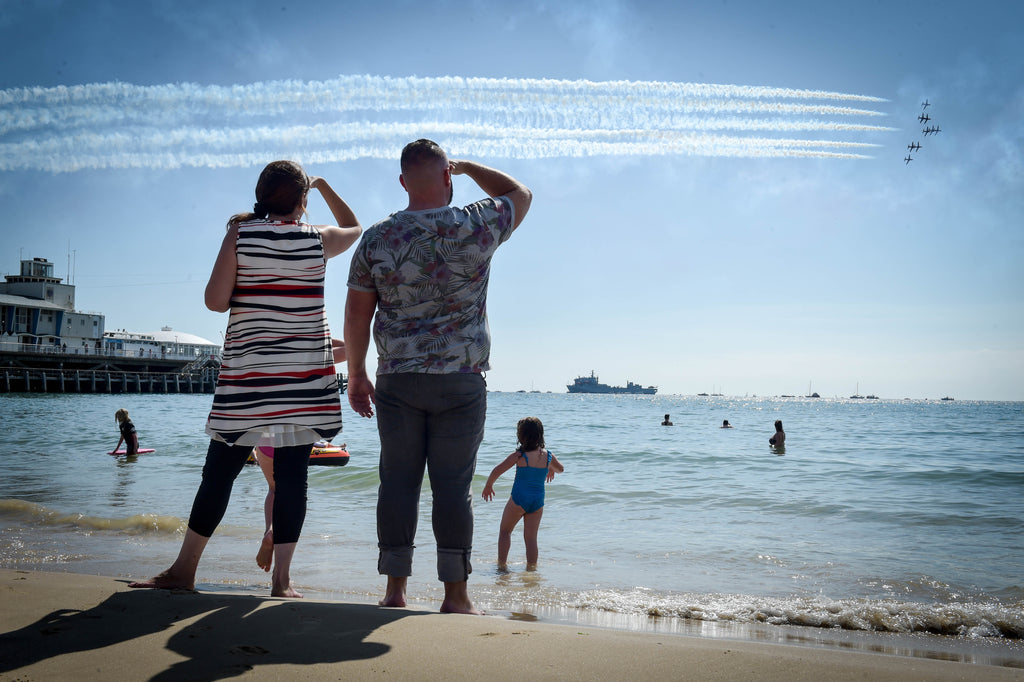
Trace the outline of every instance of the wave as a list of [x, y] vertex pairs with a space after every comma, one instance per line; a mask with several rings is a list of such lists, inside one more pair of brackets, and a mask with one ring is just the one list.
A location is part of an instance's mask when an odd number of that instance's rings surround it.
[[654, 596], [649, 592], [639, 589], [628, 592], [609, 590], [592, 590], [573, 595], [562, 594], [564, 607], [585, 610], [595, 610], [620, 614], [699, 621], [802, 626], [881, 633], [923, 633], [970, 638], [1024, 639], [1024, 603], [1004, 604], [993, 601], [962, 601], [919, 603], [895, 600], [849, 599], [834, 600], [821, 597], [790, 597], [782, 598], [729, 594], [684, 594], [668, 596]]
[[145, 533], [172, 534], [185, 531], [186, 521], [177, 517], [151, 514], [139, 514], [121, 518], [110, 518], [90, 516], [78, 513], [63, 513], [32, 502], [14, 499], [0, 499], [0, 514], [13, 516], [24, 522], [28, 522], [39, 526], [56, 527], [68, 527], [88, 531], [115, 531], [127, 533]]

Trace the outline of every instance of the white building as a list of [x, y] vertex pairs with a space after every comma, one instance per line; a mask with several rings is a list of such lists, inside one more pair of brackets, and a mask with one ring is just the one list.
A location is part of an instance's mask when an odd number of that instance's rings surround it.
[[107, 354], [128, 357], [183, 359], [194, 360], [204, 357], [221, 357], [221, 346], [196, 335], [173, 330], [170, 326], [164, 326], [160, 331], [139, 333], [117, 330], [104, 333], [104, 340]]
[[54, 276], [54, 264], [42, 258], [21, 261], [20, 275], [5, 275], [6, 282], [0, 283], [0, 351], [15, 352], [101, 355], [127, 357], [143, 357], [191, 361], [203, 357], [221, 357], [220, 345], [197, 336], [165, 327], [160, 332], [138, 333], [124, 331], [106, 332], [104, 314], [75, 311], [75, 287]]

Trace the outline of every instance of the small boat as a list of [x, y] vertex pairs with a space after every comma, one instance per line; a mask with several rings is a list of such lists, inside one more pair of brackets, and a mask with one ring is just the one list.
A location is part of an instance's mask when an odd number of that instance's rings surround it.
[[[349, 461], [350, 455], [344, 448], [347, 446], [335, 446], [329, 443], [319, 442], [312, 447], [309, 461], [309, 465], [334, 466], [345, 466]], [[246, 461], [247, 464], [256, 464], [257, 462], [255, 455], [251, 453]]]
[[954, 398], [948, 396], [946, 396], [940, 399], [943, 401], [954, 401]]
[[311, 465], [338, 466], [343, 466], [347, 464], [350, 458], [349, 453], [341, 447], [328, 444], [328, 445], [320, 447], [314, 446], [311, 452], [309, 463]]

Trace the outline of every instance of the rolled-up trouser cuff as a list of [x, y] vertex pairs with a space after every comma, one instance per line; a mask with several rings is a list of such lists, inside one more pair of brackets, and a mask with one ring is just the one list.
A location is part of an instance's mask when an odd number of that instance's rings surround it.
[[379, 574], [394, 577], [411, 577], [414, 546], [399, 548], [389, 548], [379, 547], [378, 570]]
[[438, 579], [443, 582], [466, 582], [472, 570], [470, 559], [471, 549], [453, 549], [437, 548], [437, 563]]

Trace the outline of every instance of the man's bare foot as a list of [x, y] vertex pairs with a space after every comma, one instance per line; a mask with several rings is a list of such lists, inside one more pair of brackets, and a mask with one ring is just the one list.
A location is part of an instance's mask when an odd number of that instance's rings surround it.
[[303, 598], [303, 595], [293, 588], [295, 587], [290, 584], [285, 587], [281, 588], [275, 585], [272, 588], [271, 596], [275, 597], [296, 598]]
[[169, 569], [146, 581], [135, 581], [128, 584], [129, 588], [168, 589], [179, 589], [194, 590], [194, 577], [187, 578], [173, 574], [170, 568]]
[[257, 554], [256, 561], [257, 565], [266, 572], [271, 571], [274, 550], [273, 537], [273, 533], [272, 529], [268, 529], [262, 539], [260, 547]]
[[445, 583], [445, 597], [440, 608], [440, 612], [445, 613], [455, 613], [473, 615], [484, 615], [484, 612], [475, 608], [468, 595], [468, 588], [466, 582], [458, 582], [454, 583]]
[[403, 608], [407, 606], [406, 593], [407, 577], [395, 577], [389, 576], [384, 599], [378, 602], [378, 606]]

